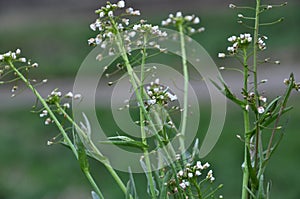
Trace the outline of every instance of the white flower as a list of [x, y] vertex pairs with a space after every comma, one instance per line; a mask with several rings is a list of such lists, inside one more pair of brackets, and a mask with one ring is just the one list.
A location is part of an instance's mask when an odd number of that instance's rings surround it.
[[198, 170], [196, 170], [195, 174], [196, 176], [200, 176], [201, 174], [202, 173]]
[[70, 104], [68, 103], [64, 103], [63, 106], [64, 107], [67, 109], [71, 108], [70, 107]]
[[194, 24], [199, 24], [200, 22], [200, 18], [198, 17], [196, 17], [193, 21]]
[[241, 14], [238, 14], [239, 19], [240, 18], [245, 17]]
[[99, 17], [101, 18], [105, 16], [105, 13], [103, 11], [99, 13]]
[[34, 63], [33, 65], [32, 63], [32, 67], [37, 68], [38, 67], [38, 63]]
[[272, 9], [273, 8], [272, 5], [268, 5], [267, 8], [268, 9]]
[[226, 56], [226, 54], [224, 53], [218, 53], [218, 57], [221, 58], [227, 57]]
[[96, 26], [93, 22], [91, 25], [90, 23], [90, 29], [93, 29], [91, 30], [96, 31]]
[[108, 14], [109, 17], [113, 17], [113, 11], [109, 11]]
[[94, 38], [90, 38], [88, 41], [88, 45], [94, 44], [95, 40]]
[[45, 121], [45, 125], [49, 125], [51, 123], [51, 119], [49, 118], [48, 117]]
[[232, 36], [228, 38], [228, 41], [231, 42], [235, 42], [237, 38], [236, 36]]
[[193, 177], [193, 173], [188, 173], [188, 177], [191, 178]]
[[176, 15], [177, 18], [182, 17], [182, 12], [177, 12]]
[[251, 107], [247, 104], [245, 107], [245, 110], [248, 111], [249, 111], [249, 107]]
[[274, 62], [274, 63], [279, 65], [280, 63], [280, 61], [278, 60]]
[[186, 187], [186, 184], [183, 182], [178, 185], [183, 189], [187, 188]]
[[265, 103], [267, 100], [267, 98], [262, 96], [261, 97], [260, 95], [259, 100]]
[[192, 21], [193, 17], [193, 16], [188, 15], [183, 18], [187, 21]]
[[130, 7], [126, 9], [126, 13], [132, 14], [131, 13], [133, 12], [133, 8]]
[[22, 57], [24, 58], [19, 58], [19, 61], [25, 63], [26, 62], [26, 58]]
[[40, 113], [40, 117], [43, 117], [48, 115], [48, 111], [47, 110], [43, 110], [41, 114]]
[[181, 169], [178, 173], [178, 176], [183, 176], [184, 173]]
[[18, 54], [22, 53], [21, 52], [20, 48], [19, 50], [18, 48], [15, 53]]
[[203, 169], [205, 169], [209, 167], [210, 167], [210, 165], [207, 161], [203, 166]]
[[118, 2], [117, 5], [119, 8], [124, 8], [125, 6], [125, 1], [122, 0]]
[[0, 55], [0, 60], [1, 62], [4, 58], [4, 56], [2, 55]]
[[236, 5], [232, 4], [229, 4], [229, 8], [233, 8], [232, 9], [236, 8]]
[[203, 27], [201, 27], [196, 31], [200, 32], [204, 32], [205, 30], [205, 28]]
[[133, 11], [131, 14], [134, 15], [138, 16], [141, 15], [140, 11], [138, 10]]
[[42, 81], [43, 83], [47, 83], [48, 81], [48, 79], [43, 79]]
[[141, 24], [136, 24], [133, 26], [133, 30], [137, 31], [137, 30], [141, 28]]
[[264, 113], [265, 110], [264, 107], [261, 106], [257, 108], [258, 113], [260, 114]]
[[81, 98], [81, 94], [75, 94], [74, 97], [74, 99], [80, 99]]
[[201, 163], [201, 161], [197, 161], [196, 163], [196, 167], [197, 169], [201, 169], [202, 171], [203, 167]]

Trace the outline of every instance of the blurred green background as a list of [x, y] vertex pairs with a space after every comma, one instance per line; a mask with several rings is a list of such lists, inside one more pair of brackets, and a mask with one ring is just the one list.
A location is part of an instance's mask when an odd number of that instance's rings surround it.
[[[76, 160], [68, 149], [60, 145], [46, 146], [46, 142], [58, 133], [54, 127], [45, 127], [42, 120], [35, 114], [29, 112], [34, 102], [30, 94], [22, 93], [15, 99], [10, 99], [10, 87], [0, 87], [0, 199], [75, 199], [90, 198], [91, 188], [82, 174]], [[72, 88], [72, 82], [81, 63], [92, 48], [87, 45], [87, 40], [95, 34], [89, 29], [89, 25], [96, 17], [94, 10], [101, 6], [106, 1], [89, 0], [85, 1], [73, 0], [67, 0], [62, 2], [58, 0], [47, 0], [39, 1], [31, 0], [17, 1], [0, 0], [0, 53], [20, 48], [25, 56], [39, 63], [40, 67], [31, 75], [40, 79], [49, 78], [49, 83], [45, 92], [58, 86], [63, 87], [66, 91]], [[225, 62], [217, 59], [217, 53], [226, 50], [228, 44], [226, 40], [230, 35], [250, 31], [236, 23], [238, 11], [228, 9], [228, 3], [234, 3], [242, 5], [253, 4], [253, 1], [190, 0], [186, 1], [174, 0], [156, 0], [140, 1], [127, 1], [129, 5], [140, 9], [149, 22], [158, 23], [167, 17], [169, 13], [180, 10], [186, 13], [195, 13], [201, 17], [201, 24], [206, 28], [205, 32], [194, 38], [202, 44], [219, 66], [223, 66]], [[285, 7], [272, 10], [263, 16], [265, 21], [271, 21], [282, 16], [286, 17], [284, 22], [275, 26], [263, 28], [262, 32], [270, 38], [267, 42], [268, 50], [264, 56], [281, 60], [281, 65], [277, 66], [272, 65], [264, 66], [261, 71], [261, 79], [269, 78], [269, 87], [272, 92], [266, 92], [271, 96], [276, 96], [275, 91], [282, 91], [284, 87], [282, 80], [288, 76], [290, 71], [294, 71], [296, 78], [300, 78], [299, 64], [300, 6], [298, 0], [293, 0]], [[272, 199], [295, 199], [300, 198], [300, 172], [299, 143], [300, 139], [299, 130], [300, 109], [299, 96], [294, 93], [290, 103], [295, 107], [288, 116], [284, 118], [283, 123], [287, 123], [283, 141], [270, 163], [266, 178], [272, 182]], [[240, 113], [235, 105], [229, 102], [226, 123], [222, 134], [216, 146], [204, 161], [209, 161], [213, 166], [217, 182], [225, 185], [221, 192], [225, 198], [239, 198], [240, 194], [242, 173], [241, 169], [243, 144], [236, 138], [236, 134], [241, 134], [243, 127]], [[122, 193], [102, 165], [92, 161], [92, 166], [96, 179], [107, 198], [123, 198]], [[209, 121], [209, 108], [201, 104], [201, 127], [198, 137]], [[224, 72], [224, 78], [235, 85], [230, 86], [239, 87], [233, 79], [239, 79], [238, 74], [231, 72]], [[112, 126], [110, 117], [101, 117], [101, 122]], [[137, 180], [145, 184], [145, 177], [141, 175], [136, 175]], [[102, 107], [98, 107], [98, 111], [102, 114], [110, 112]], [[146, 187], [139, 186], [138, 190], [142, 193]], [[119, 173], [127, 180], [127, 173]], [[266, 4], [271, 4], [270, 0], [262, 2]]]

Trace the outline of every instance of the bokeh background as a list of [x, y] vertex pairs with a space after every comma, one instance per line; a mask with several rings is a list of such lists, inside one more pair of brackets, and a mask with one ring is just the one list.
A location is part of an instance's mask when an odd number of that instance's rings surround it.
[[[0, 199], [75, 199], [90, 198], [91, 188], [82, 174], [77, 162], [69, 150], [60, 145], [46, 146], [46, 142], [58, 133], [54, 127], [45, 127], [42, 120], [36, 114], [30, 113], [34, 100], [33, 96], [26, 91], [19, 94], [16, 98], [10, 99], [11, 86], [0, 87]], [[50, 0], [0, 0], [0, 53], [20, 48], [25, 56], [39, 63], [40, 67], [32, 74], [39, 79], [49, 78], [48, 84], [39, 88], [44, 95], [59, 86], [65, 92], [71, 90], [73, 81], [80, 64], [92, 48], [87, 45], [87, 40], [95, 34], [89, 29], [89, 25], [96, 17], [94, 10], [101, 6], [106, 1], [94, 0]], [[225, 0], [128, 0], [127, 4], [139, 9], [148, 21], [159, 24], [161, 20], [166, 18], [168, 14], [180, 10], [184, 13], [194, 13], [201, 17], [201, 24], [207, 29], [203, 34], [193, 37], [205, 48], [215, 61], [218, 67], [232, 62], [218, 60], [217, 53], [227, 48], [227, 38], [233, 34], [238, 34], [249, 30], [237, 24], [237, 11], [228, 8], [229, 3], [234, 3], [242, 5], [253, 5], [254, 0], [229, 1]], [[263, 56], [282, 61], [280, 65], [262, 65], [260, 79], [269, 79], [268, 85], [264, 88], [267, 96], [275, 96], [284, 90], [283, 79], [288, 77], [290, 72], [294, 71], [296, 79], [300, 79], [300, 46], [299, 36], [300, 32], [300, 4], [298, 0], [290, 0], [287, 7], [272, 10], [263, 15], [265, 21], [272, 21], [284, 15], [284, 22], [272, 27], [263, 28], [262, 32], [270, 38], [267, 42], [268, 49]], [[272, 187], [272, 199], [295, 199], [300, 198], [300, 156], [300, 143], [299, 125], [300, 113], [299, 94], [294, 93], [290, 102], [295, 108], [283, 119], [285, 136], [279, 149], [270, 162], [269, 168], [265, 178], [271, 181]], [[227, 120], [222, 134], [215, 148], [204, 160], [211, 163], [215, 172], [217, 183], [223, 183], [224, 187], [220, 192], [227, 198], [239, 198], [240, 194], [242, 173], [241, 169], [243, 144], [236, 138], [236, 134], [241, 134], [243, 127], [240, 113], [235, 105], [228, 102]], [[96, 179], [107, 198], [124, 198], [121, 192], [104, 168], [98, 163], [91, 161], [92, 167]], [[224, 71], [224, 78], [238, 93], [240, 75], [234, 72]], [[204, 104], [201, 114], [201, 127], [199, 132], [204, 129], [209, 121], [209, 109]], [[112, 117], [105, 115], [110, 111], [99, 103], [98, 111], [102, 115], [101, 120], [109, 125]], [[138, 184], [145, 183], [145, 176], [137, 175]], [[262, 1], [266, 4], [282, 3], [281, 1]], [[138, 189], [142, 196], [145, 188], [139, 185]], [[119, 173], [125, 180], [129, 176], [125, 173]]]

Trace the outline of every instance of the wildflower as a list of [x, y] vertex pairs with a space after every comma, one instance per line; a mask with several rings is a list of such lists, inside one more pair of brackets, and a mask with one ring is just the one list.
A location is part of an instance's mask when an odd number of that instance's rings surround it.
[[64, 96], [68, 98], [73, 98], [73, 93], [72, 92], [69, 92]]
[[191, 20], [195, 17], [193, 16], [188, 15], [183, 18], [187, 21], [193, 21]]
[[51, 118], [47, 118], [45, 121], [45, 125], [49, 125], [51, 122]]
[[194, 24], [199, 24], [200, 22], [200, 18], [199, 17], [195, 17], [193, 21]]
[[122, 0], [118, 2], [117, 5], [119, 8], [124, 8], [125, 6], [125, 1]]
[[260, 114], [264, 113], [265, 110], [264, 107], [260, 106], [257, 108], [258, 113]]
[[41, 114], [38, 116], [43, 117], [48, 115], [48, 111], [47, 110], [43, 110]]
[[69, 109], [70, 108], [70, 104], [68, 103], [64, 103], [63, 106], [64, 108]]
[[200, 176], [201, 174], [202, 173], [198, 170], [196, 170], [195, 174], [196, 176]]
[[191, 178], [193, 177], [193, 173], [188, 173], [188, 177]]
[[251, 107], [247, 104], [245, 107], [245, 110], [248, 111], [249, 111], [249, 107]]
[[180, 170], [177, 175], [182, 177], [184, 174], [185, 173], [181, 170]]
[[258, 43], [258, 48], [261, 50], [265, 50], [266, 49], [266, 45], [264, 41], [265, 40], [268, 38], [265, 36], [262, 37], [258, 38], [258, 42], [257, 45]]
[[32, 67], [37, 68], [38, 67], [38, 63], [34, 63], [33, 65], [32, 63]]
[[272, 5], [268, 5], [267, 8], [268, 10], [273, 8], [273, 6]]
[[267, 98], [262, 96], [261, 97], [260, 95], [259, 100], [265, 103], [267, 100]]
[[245, 17], [241, 14], [238, 14], [239, 19], [240, 18], [241, 18]]
[[178, 18], [182, 17], [182, 11], [181, 13], [180, 11], [176, 13], [176, 17]]
[[218, 57], [221, 58], [225, 58], [226, 57], [225, 53], [218, 53]]
[[75, 94], [74, 97], [74, 99], [80, 99], [81, 98], [81, 94]]
[[203, 165], [203, 169], [209, 168], [210, 166], [211, 165], [207, 162]]
[[17, 49], [15, 53], [18, 55], [22, 52], [21, 51], [20, 49]]
[[44, 79], [43, 78], [42, 83], [47, 83], [48, 81], [48, 79]]
[[108, 14], [109, 17], [113, 17], [113, 11], [109, 11]]
[[280, 64], [280, 61], [278, 60], [277, 59], [274, 63], [278, 65]]
[[24, 58], [19, 58], [19, 61], [25, 63], [26, 62], [26, 58], [22, 57]]
[[185, 189], [187, 187], [185, 183], [183, 182], [178, 185], [183, 189]]
[[55, 144], [51, 141], [47, 141], [47, 145], [49, 146], [53, 144]]
[[229, 8], [233, 9], [236, 8], [236, 5], [232, 4], [229, 4]]
[[201, 169], [202, 171], [203, 167], [200, 161], [197, 161], [196, 163], [196, 167], [197, 169]]

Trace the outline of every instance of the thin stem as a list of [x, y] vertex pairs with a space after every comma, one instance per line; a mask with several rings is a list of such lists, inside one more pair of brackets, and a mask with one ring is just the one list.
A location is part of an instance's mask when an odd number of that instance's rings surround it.
[[[59, 109], [67, 119], [73, 125], [80, 135], [81, 136], [84, 138], [84, 141], [87, 141], [90, 147], [91, 147], [92, 153], [102, 156], [101, 152], [98, 149], [94, 144], [87, 136], [85, 132], [79, 127], [77, 123], [74, 122], [74, 121], [65, 111], [59, 104], [56, 104], [57, 108], [59, 108]], [[107, 159], [106, 158], [103, 160], [101, 160], [97, 159], [104, 165], [111, 175], [115, 180], [125, 195], [127, 192], [126, 187], [116, 172], [112, 167]]]
[[21, 79], [26, 85], [34, 94], [44, 107], [47, 111], [49, 115], [52, 119], [56, 125], [63, 136], [66, 143], [68, 144], [76, 158], [77, 160], [78, 158], [78, 154], [76, 149], [74, 145], [65, 131], [63, 127], [58, 120], [53, 112], [44, 99], [39, 93], [31, 84], [23, 75], [13, 64], [11, 61], [7, 61], [10, 66]]
[[[242, 199], [247, 199], [248, 197], [248, 191], [247, 191], [249, 179], [248, 159], [248, 152], [250, 148], [250, 137], [248, 134], [248, 133], [250, 129], [249, 112], [244, 107], [243, 111], [244, 123], [244, 135], [245, 139], [244, 150], [244, 164], [242, 188]], [[244, 64], [243, 62], [244, 70], [244, 91], [247, 91], [248, 89], [248, 73], [247, 56], [247, 52], [245, 48], [243, 49], [244, 55]], [[247, 97], [245, 97], [245, 104], [247, 104]]]
[[89, 171], [90, 170], [86, 170], [85, 168], [84, 173], [85, 175], [93, 188], [97, 194], [101, 199], [104, 199], [104, 197], [102, 193], [97, 185]]
[[[150, 192], [152, 196], [152, 198], [156, 198], [156, 193], [155, 188], [154, 179], [152, 175], [151, 168], [151, 163], [149, 157], [149, 153], [147, 148], [143, 148], [144, 156], [147, 169], [148, 181], [149, 179]], [[144, 38], [144, 46], [142, 52], [142, 56], [141, 71], [140, 76], [141, 82], [139, 86], [140, 88], [140, 95], [143, 100], [143, 95], [144, 93], [142, 87], [143, 89], [144, 73], [146, 71], [144, 71], [146, 56], [146, 51], [147, 35], [145, 35]], [[140, 121], [141, 133], [142, 141], [144, 145], [147, 145], [147, 140], [144, 123], [145, 118], [144, 117], [144, 113], [140, 105]]]
[[178, 25], [180, 36], [181, 51], [182, 63], [184, 79], [184, 102], [183, 109], [182, 124], [182, 128], [180, 132], [180, 139], [179, 137], [180, 144], [180, 148], [184, 162], [186, 161], [185, 150], [185, 143], [184, 143], [186, 127], [187, 126], [188, 112], [188, 94], [189, 76], [187, 66], [187, 60], [186, 55], [185, 44], [183, 28], [183, 24], [180, 24]]

